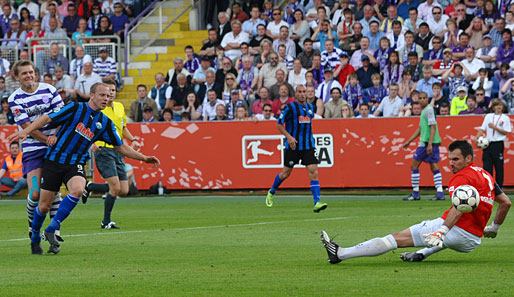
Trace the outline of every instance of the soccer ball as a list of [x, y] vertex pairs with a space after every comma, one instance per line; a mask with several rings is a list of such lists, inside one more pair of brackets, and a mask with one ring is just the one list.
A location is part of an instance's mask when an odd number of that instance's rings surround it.
[[477, 146], [482, 149], [484, 149], [488, 147], [489, 143], [488, 139], [486, 137], [482, 136], [481, 136], [477, 139], [476, 143], [477, 141]]
[[471, 212], [477, 208], [479, 204], [480, 200], [480, 196], [476, 188], [470, 185], [461, 185], [454, 190], [452, 197], [452, 203], [455, 208], [460, 212], [467, 213]]

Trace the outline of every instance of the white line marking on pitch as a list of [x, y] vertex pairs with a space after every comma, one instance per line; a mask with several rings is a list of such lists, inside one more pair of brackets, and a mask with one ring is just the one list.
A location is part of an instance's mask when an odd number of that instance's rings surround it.
[[[94, 233], [80, 234], [62, 235], [66, 238], [71, 237], [80, 237], [98, 235], [116, 235], [120, 234], [143, 233], [170, 231], [199, 230], [206, 229], [222, 228], [231, 227], [238, 227], [253, 226], [274, 224], [287, 223], [301, 222], [320, 221], [339, 220], [355, 218], [357, 217], [334, 217], [332, 218], [309, 219], [301, 220], [279, 221], [260, 222], [241, 224], [229, 224], [223, 225], [203, 226], [191, 227], [175, 228], [165, 229], [143, 230], [120, 231], [112, 232], [100, 232]], [[0, 242], [12, 242], [29, 240], [26, 236], [25, 238], [21, 238], [0, 240]]]

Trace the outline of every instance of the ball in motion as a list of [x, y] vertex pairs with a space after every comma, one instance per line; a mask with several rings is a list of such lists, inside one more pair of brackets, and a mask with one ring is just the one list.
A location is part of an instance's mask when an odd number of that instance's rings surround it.
[[483, 149], [487, 148], [489, 144], [489, 140], [485, 137], [484, 136], [480, 136], [477, 140], [476, 143], [477, 141], [477, 146], [482, 149]]
[[477, 208], [479, 204], [480, 200], [480, 196], [476, 188], [470, 185], [461, 185], [454, 190], [452, 197], [452, 203], [455, 208], [460, 212], [467, 213], [471, 212]]

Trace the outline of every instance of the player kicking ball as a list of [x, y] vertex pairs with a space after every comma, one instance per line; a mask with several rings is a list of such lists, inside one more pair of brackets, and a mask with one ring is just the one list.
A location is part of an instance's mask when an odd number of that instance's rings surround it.
[[[332, 241], [325, 231], [321, 231], [321, 241], [327, 251], [330, 263], [335, 264], [351, 258], [368, 256], [377, 256], [397, 248], [416, 247], [425, 247], [415, 252], [402, 253], [400, 257], [403, 261], [418, 262], [437, 252], [447, 248], [460, 252], [472, 252], [481, 242], [481, 236], [495, 238], [511, 206], [511, 201], [503, 192], [488, 172], [473, 163], [473, 148], [466, 140], [456, 140], [449, 145], [449, 161], [454, 175], [451, 179], [449, 185], [450, 197], [456, 188], [462, 185], [471, 185], [477, 189], [481, 201], [474, 211], [467, 213], [463, 213], [452, 207], [439, 218], [424, 221], [400, 232], [394, 233], [381, 238], [375, 238], [348, 248], [342, 248], [336, 242]], [[493, 209], [493, 201], [497, 202], [499, 206], [493, 221], [490, 226], [486, 226]]]
[[272, 186], [267, 195], [266, 202], [266, 207], [272, 207], [274, 202], [274, 196], [277, 190], [284, 180], [289, 177], [295, 165], [301, 162], [306, 168], [310, 178], [310, 186], [314, 201], [314, 212], [317, 213], [327, 208], [327, 204], [320, 201], [320, 185], [318, 179], [318, 160], [315, 155], [315, 143], [312, 131], [312, 120], [314, 117], [314, 110], [312, 104], [308, 103], [306, 99], [306, 90], [305, 86], [297, 86], [295, 96], [297, 101], [287, 104], [284, 108], [277, 122], [277, 128], [286, 138], [284, 153], [284, 166], [283, 171], [276, 176]]
[[89, 101], [85, 103], [77, 103], [73, 102], [66, 105], [60, 110], [40, 117], [23, 130], [10, 135], [8, 139], [26, 139], [28, 134], [48, 124], [50, 127], [61, 126], [57, 134], [57, 141], [48, 148], [44, 158], [41, 187], [40, 201], [37, 210], [34, 214], [31, 242], [32, 254], [43, 254], [40, 231], [53, 200], [54, 193], [60, 189], [62, 183], [65, 183], [69, 193], [62, 201], [56, 214], [44, 232], [46, 238], [50, 244], [49, 253], [57, 254], [60, 250], [60, 243], [56, 238], [55, 233], [77, 204], [86, 184], [84, 165], [90, 157], [88, 151], [92, 143], [98, 140], [114, 145], [116, 151], [127, 157], [153, 164], [158, 165], [160, 160], [153, 156], [146, 156], [134, 150], [122, 142], [117, 133], [113, 122], [101, 112], [107, 105], [109, 92], [109, 85], [102, 83], [96, 83], [91, 88]]

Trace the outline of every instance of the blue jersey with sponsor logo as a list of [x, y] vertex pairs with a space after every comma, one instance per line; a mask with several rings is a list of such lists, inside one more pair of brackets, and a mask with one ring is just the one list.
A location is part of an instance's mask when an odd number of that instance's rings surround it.
[[89, 107], [87, 103], [70, 103], [63, 107], [60, 111], [49, 114], [52, 121], [51, 126], [61, 126], [57, 135], [57, 143], [49, 147], [45, 155], [45, 159], [67, 165], [84, 164], [90, 157], [88, 151], [92, 143], [98, 140], [104, 141], [115, 146], [119, 146], [123, 144], [117, 133], [113, 122], [105, 115], [99, 111], [95, 111]]
[[[303, 106], [296, 101], [286, 105], [279, 118], [277, 123], [284, 125], [287, 132], [297, 140], [297, 150], [310, 150], [315, 148], [315, 143], [313, 135], [311, 122], [314, 117], [314, 109], [313, 105], [307, 102]], [[289, 143], [285, 139], [285, 149], [290, 149]]]

